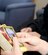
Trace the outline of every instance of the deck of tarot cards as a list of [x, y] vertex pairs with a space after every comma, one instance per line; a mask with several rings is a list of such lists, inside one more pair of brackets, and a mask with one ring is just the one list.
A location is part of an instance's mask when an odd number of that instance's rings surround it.
[[[11, 26], [7, 26], [4, 24], [5, 25], [0, 25], [0, 46], [4, 51], [8, 51], [9, 50], [10, 51], [11, 50], [13, 46], [12, 45], [12, 40], [13, 42], [12, 38], [16, 35], [16, 33], [13, 27]], [[27, 51], [26, 47], [25, 47], [21, 44], [23, 46], [20, 46], [21, 51], [25, 52], [26, 51]]]

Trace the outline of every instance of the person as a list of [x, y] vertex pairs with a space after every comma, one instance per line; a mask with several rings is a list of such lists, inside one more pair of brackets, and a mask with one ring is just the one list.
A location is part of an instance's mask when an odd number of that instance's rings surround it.
[[28, 50], [29, 51], [37, 51], [43, 55], [44, 55], [48, 54], [48, 42], [47, 42], [43, 40], [38, 37], [26, 32], [20, 32], [16, 34], [18, 35], [16, 36], [20, 37], [17, 39], [17, 37], [13, 37], [13, 49], [10, 51], [5, 51], [4, 55], [23, 55], [23, 54], [20, 49], [19, 44], [19, 42], [23, 44], [24, 44], [24, 45]]
[[43, 18], [41, 19], [37, 18], [39, 19], [32, 20], [32, 23], [28, 24], [27, 27], [22, 28], [21, 31], [22, 32], [32, 32], [32, 31], [36, 32], [36, 35], [37, 33], [40, 37], [42, 39], [48, 42], [48, 4], [47, 4], [44, 9], [44, 11]]
[[[48, 18], [48, 5], [44, 8], [44, 15], [43, 16], [44, 16], [43, 23], [45, 23], [43, 25], [41, 28], [39, 24], [38, 20], [35, 20], [31, 24], [28, 25], [30, 27], [22, 29], [20, 33], [18, 33], [18, 36], [22, 38], [19, 38], [20, 42], [23, 43], [27, 48], [29, 51], [37, 51], [40, 52], [42, 55], [45, 55], [48, 54], [48, 28], [47, 28], [48, 25], [46, 25], [48, 23], [47, 21], [48, 21], [47, 17]], [[21, 55], [22, 53], [21, 51], [19, 51]], [[36, 31], [36, 32], [32, 32], [32, 31]], [[18, 54], [14, 54], [14, 55], [18, 55]], [[13, 53], [12, 50], [11, 53]], [[37, 34], [35, 35], [35, 34]], [[23, 41], [23, 40], [25, 40]], [[30, 28], [31, 27], [31, 28]], [[22, 32], [23, 32], [23, 33]], [[37, 36], [36, 36], [37, 35]], [[14, 43], [15, 44], [15, 43]], [[19, 48], [19, 47], [18, 47]], [[16, 51], [15, 51], [16, 52]], [[9, 54], [10, 55], [10, 54]]]
[[39, 19], [32, 20], [32, 23], [28, 24], [27, 27], [26, 27], [22, 29], [21, 28], [21, 32], [29, 32], [29, 33], [33, 31], [33, 34], [31, 35], [35, 35], [35, 34], [40, 38], [48, 42], [48, 4], [47, 4], [44, 9], [44, 11], [43, 18], [41, 19], [37, 18]]

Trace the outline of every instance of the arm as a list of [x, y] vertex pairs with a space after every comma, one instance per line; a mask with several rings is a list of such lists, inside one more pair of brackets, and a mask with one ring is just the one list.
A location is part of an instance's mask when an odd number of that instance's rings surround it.
[[[39, 34], [40, 34], [40, 38], [48, 42], [48, 37], [46, 33], [46, 30], [44, 30], [43, 23], [43, 19], [35, 19], [37, 20], [32, 20], [32, 24], [31, 22], [27, 27], [22, 29], [22, 31], [28, 32], [26, 31], [30, 30], [31, 32], [31, 28], [33, 32], [34, 31]], [[23, 29], [24, 29], [24, 30], [23, 31]], [[34, 33], [34, 35], [35, 35], [35, 34]]]

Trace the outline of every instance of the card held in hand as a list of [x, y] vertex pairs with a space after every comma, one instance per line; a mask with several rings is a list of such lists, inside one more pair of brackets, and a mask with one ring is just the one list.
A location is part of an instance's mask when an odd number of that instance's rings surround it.
[[[12, 47], [13, 37], [17, 36], [16, 35], [16, 33], [13, 27], [11, 26], [7, 26], [4, 24], [2, 25], [0, 25], [0, 46], [4, 51], [8, 51], [12, 50], [13, 46]], [[22, 45], [24, 44], [20, 44], [20, 48], [22, 52], [28, 51], [27, 50], [27, 48]]]

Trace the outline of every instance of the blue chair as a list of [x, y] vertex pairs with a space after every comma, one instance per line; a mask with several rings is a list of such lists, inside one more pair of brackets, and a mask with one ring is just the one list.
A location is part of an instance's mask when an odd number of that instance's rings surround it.
[[7, 6], [6, 11], [6, 17], [5, 21], [7, 25], [9, 25], [13, 26], [16, 31], [20, 31], [21, 28], [26, 27], [27, 27], [27, 25], [31, 23], [34, 17], [35, 5], [35, 4], [31, 2], [26, 2], [28, 3], [15, 3]]

